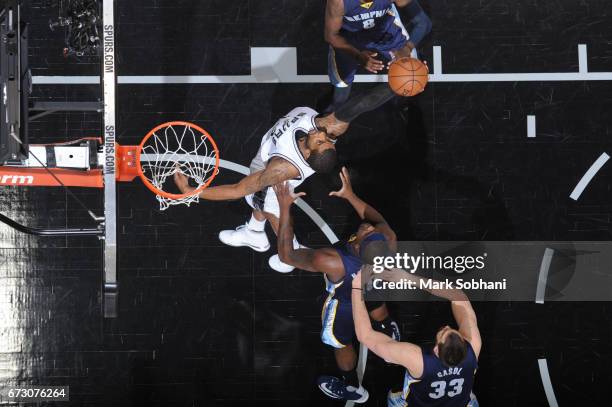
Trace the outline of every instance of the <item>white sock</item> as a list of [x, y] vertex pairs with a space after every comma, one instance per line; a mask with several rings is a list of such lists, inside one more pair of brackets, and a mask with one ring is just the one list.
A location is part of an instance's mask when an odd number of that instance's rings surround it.
[[265, 219], [261, 221], [257, 220], [253, 214], [248, 222], [248, 226], [247, 226], [249, 230], [259, 232], [263, 232], [265, 228], [266, 221]]
[[294, 234], [293, 241], [293, 246], [294, 250], [296, 250], [300, 248], [301, 246], [298, 241], [296, 237], [295, 236]]

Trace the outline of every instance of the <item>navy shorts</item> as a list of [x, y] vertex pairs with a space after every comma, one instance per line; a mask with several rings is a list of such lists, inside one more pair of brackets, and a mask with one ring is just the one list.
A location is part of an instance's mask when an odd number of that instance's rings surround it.
[[352, 344], [355, 336], [354, 326], [352, 312], [352, 306], [350, 301], [340, 300], [329, 295], [324, 303], [321, 317], [322, 321], [322, 325], [321, 338], [322, 342], [332, 347], [340, 349]]

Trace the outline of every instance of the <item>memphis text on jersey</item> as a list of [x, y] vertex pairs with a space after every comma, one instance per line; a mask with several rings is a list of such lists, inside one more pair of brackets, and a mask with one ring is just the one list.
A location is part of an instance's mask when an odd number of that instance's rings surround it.
[[371, 19], [383, 17], [384, 15], [393, 13], [391, 7], [386, 8], [388, 9], [383, 10], [379, 10], [368, 12], [362, 13], [352, 16], [343, 16], [348, 21], [354, 22], [363, 21]]

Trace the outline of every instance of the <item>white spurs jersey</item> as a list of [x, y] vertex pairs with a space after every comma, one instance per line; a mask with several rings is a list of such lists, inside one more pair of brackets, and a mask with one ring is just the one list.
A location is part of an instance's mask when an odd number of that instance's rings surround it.
[[296, 187], [315, 172], [306, 161], [299, 149], [296, 137], [298, 132], [308, 133], [316, 129], [315, 118], [318, 114], [315, 110], [307, 107], [299, 107], [294, 109], [275, 123], [275, 124], [263, 137], [260, 149], [260, 157], [265, 164], [273, 157], [279, 157], [288, 161], [294, 165], [300, 172], [300, 177], [289, 181], [289, 183], [292, 187]]

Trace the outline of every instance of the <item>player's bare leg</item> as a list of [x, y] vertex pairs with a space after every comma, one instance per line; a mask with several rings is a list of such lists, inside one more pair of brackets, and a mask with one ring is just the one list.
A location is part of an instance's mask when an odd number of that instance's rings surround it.
[[[343, 372], [349, 372], [355, 369], [357, 362], [357, 355], [353, 345], [348, 345], [343, 348], [335, 349], [334, 354], [337, 366]], [[358, 385], [354, 387], [358, 387]]]

